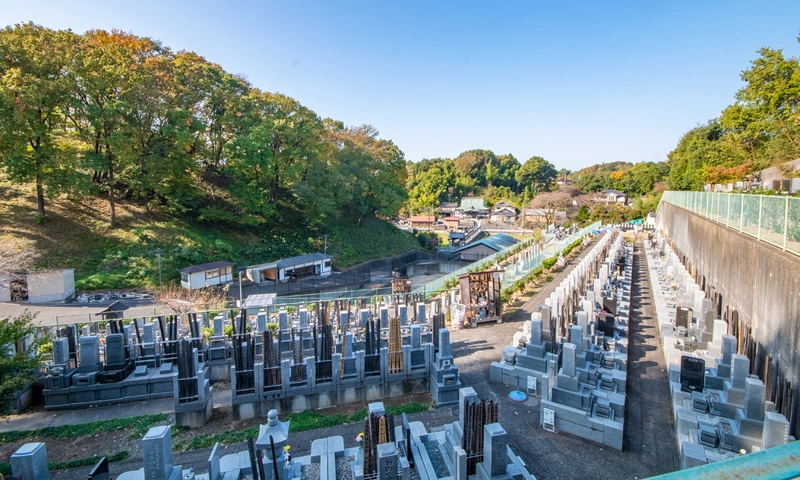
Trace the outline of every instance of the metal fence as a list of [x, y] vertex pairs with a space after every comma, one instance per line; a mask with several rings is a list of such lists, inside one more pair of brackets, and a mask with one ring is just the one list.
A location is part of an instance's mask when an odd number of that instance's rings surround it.
[[501, 285], [509, 286], [518, 280], [525, 277], [541, 265], [544, 260], [556, 255], [572, 242], [600, 228], [600, 222], [596, 222], [576, 232], [561, 239], [550, 241], [543, 247], [533, 244], [533, 240], [514, 245], [489, 256], [483, 259], [478, 265], [472, 264], [445, 275], [414, 289], [412, 293], [422, 293], [430, 295], [442, 290], [446, 284], [460, 275], [489, 268], [500, 258], [505, 257], [509, 251], [519, 249], [522, 244], [523, 250], [519, 250], [517, 262], [506, 268], [501, 277]]
[[737, 194], [718, 192], [668, 191], [663, 194], [661, 201], [684, 208], [704, 217], [762, 241], [771, 244], [796, 255], [800, 255], [800, 198], [785, 196], [777, 196]]

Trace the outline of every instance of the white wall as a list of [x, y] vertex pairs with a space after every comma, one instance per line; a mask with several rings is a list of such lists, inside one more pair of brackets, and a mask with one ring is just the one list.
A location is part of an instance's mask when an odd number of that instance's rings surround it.
[[62, 269], [28, 274], [27, 278], [29, 301], [31, 303], [62, 302], [71, 297], [75, 294], [74, 279], [74, 269]]

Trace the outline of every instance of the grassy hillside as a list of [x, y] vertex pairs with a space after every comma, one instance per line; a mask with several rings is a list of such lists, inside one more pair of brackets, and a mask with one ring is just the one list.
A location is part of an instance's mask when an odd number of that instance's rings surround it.
[[18, 185], [0, 176], [0, 245], [6, 245], [12, 241], [30, 242], [39, 253], [36, 268], [75, 268], [77, 290], [86, 290], [158, 286], [158, 259], [156, 252], [160, 249], [164, 281], [178, 281], [176, 269], [192, 264], [228, 259], [240, 265], [262, 262], [323, 249], [323, 235], [328, 233], [328, 253], [334, 256], [334, 267], [341, 267], [419, 247], [414, 236], [374, 217], [366, 217], [359, 222], [344, 217], [319, 231], [312, 231], [300, 225], [294, 229], [283, 228], [270, 230], [243, 226], [234, 228], [194, 222], [160, 213], [150, 212], [137, 205], [122, 202], [117, 205], [118, 228], [108, 228], [108, 206], [105, 200], [87, 195], [76, 201], [65, 196], [48, 200], [49, 222], [35, 224], [36, 202], [32, 185]]

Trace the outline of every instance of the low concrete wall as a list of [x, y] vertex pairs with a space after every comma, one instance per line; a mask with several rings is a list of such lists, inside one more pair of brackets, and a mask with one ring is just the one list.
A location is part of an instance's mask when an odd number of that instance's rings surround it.
[[794, 399], [791, 432], [797, 433], [798, 404], [800, 404], [800, 305], [800, 257], [784, 252], [779, 249], [663, 201], [658, 208], [656, 224], [680, 256], [685, 256], [684, 264], [694, 267], [694, 277], [702, 287], [704, 278], [706, 296], [713, 299], [720, 294], [718, 309], [728, 321], [728, 332], [732, 333], [731, 321], [735, 314], [742, 323], [751, 326], [753, 337], [759, 346], [756, 358], [751, 358], [751, 371], [763, 377], [769, 356], [773, 357], [779, 373], [793, 383]]

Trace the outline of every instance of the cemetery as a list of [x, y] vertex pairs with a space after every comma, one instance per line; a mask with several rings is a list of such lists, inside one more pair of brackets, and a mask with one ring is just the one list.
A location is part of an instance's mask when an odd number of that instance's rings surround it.
[[728, 323], [719, 317], [715, 299], [707, 298], [705, 292], [682, 263], [680, 258], [659, 233], [646, 243], [647, 260], [657, 313], [659, 331], [668, 368], [674, 420], [680, 451], [681, 468], [689, 468], [732, 458], [795, 441], [790, 435], [787, 415], [792, 408], [791, 390], [770, 371], [766, 383], [755, 374], [749, 358], [746, 354], [747, 342], [743, 345], [737, 337], [728, 334]]
[[569, 275], [514, 336], [512, 344], [503, 348], [501, 360], [490, 365], [490, 381], [524, 388], [527, 393], [541, 397], [540, 411], [541, 426], [548, 431], [568, 433], [622, 451], [625, 414], [625, 403], [632, 258], [632, 245], [623, 241], [617, 231], [605, 234]]
[[[141, 440], [143, 468], [118, 475], [117, 480], [223, 480], [244, 478], [267, 480], [315, 479], [326, 480], [356, 480], [369, 478], [388, 480], [418, 478], [423, 480], [476, 478], [482, 480], [533, 480], [524, 463], [508, 446], [507, 434], [498, 420], [498, 404], [490, 400], [480, 400], [472, 387], [458, 390], [459, 419], [440, 432], [428, 433], [422, 422], [409, 422], [404, 413], [400, 419], [387, 413], [382, 402], [371, 403], [363, 421], [364, 429], [358, 438], [350, 441], [358, 444], [345, 448], [345, 438], [338, 436], [317, 439], [312, 443], [310, 455], [295, 458], [291, 455], [289, 422], [279, 422], [277, 410], [269, 410], [266, 424], [260, 426], [257, 438], [248, 439], [248, 449], [221, 457], [218, 442], [210, 452], [207, 472], [196, 472], [174, 463], [171, 426], [152, 427]], [[49, 479], [46, 447], [44, 443], [27, 443], [11, 456], [12, 473], [20, 478], [42, 480]], [[93, 468], [88, 478], [95, 480], [109, 479], [108, 461], [104, 457]]]
[[[429, 392], [437, 405], [455, 404], [461, 383], [453, 358], [443, 314], [438, 302], [426, 304], [421, 296], [405, 294], [378, 299], [328, 302], [268, 309], [221, 311], [208, 321], [209, 312], [133, 320], [126, 324], [121, 320], [110, 320], [101, 336], [99, 324], [58, 328], [53, 343], [53, 361], [47, 364], [43, 393], [47, 410], [87, 407], [173, 397], [179, 425], [202, 426], [210, 415], [212, 391], [209, 382], [230, 379], [234, 419], [254, 418], [274, 409], [282, 413], [330, 407], [346, 403], [372, 401], [388, 397]], [[101, 343], [105, 354], [101, 359]]]

